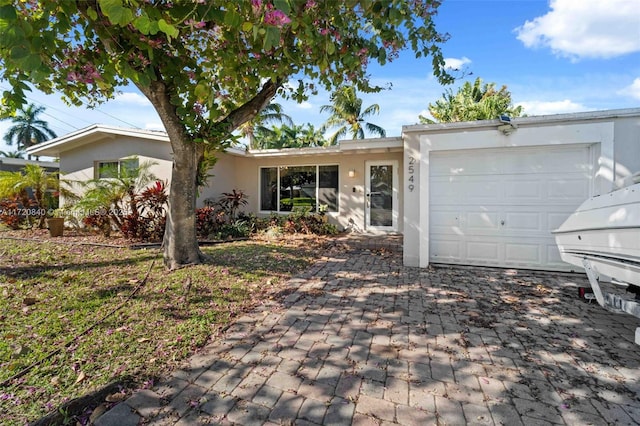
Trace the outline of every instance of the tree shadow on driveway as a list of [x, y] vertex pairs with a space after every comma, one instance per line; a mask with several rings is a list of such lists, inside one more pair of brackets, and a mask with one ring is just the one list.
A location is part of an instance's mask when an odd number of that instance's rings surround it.
[[[633, 342], [633, 333], [640, 320], [627, 315], [614, 315], [577, 298], [577, 287], [589, 285], [583, 276], [485, 268], [439, 267], [424, 269], [403, 267], [400, 254], [389, 252], [335, 250], [289, 283], [298, 290], [286, 296], [283, 303], [265, 301], [261, 308], [242, 317], [217, 340], [191, 359], [187, 365], [153, 391], [138, 392], [125, 403], [135, 416], [166, 422], [197, 422], [335, 424], [633, 424], [640, 418], [640, 352]], [[108, 412], [101, 424], [108, 424]]]

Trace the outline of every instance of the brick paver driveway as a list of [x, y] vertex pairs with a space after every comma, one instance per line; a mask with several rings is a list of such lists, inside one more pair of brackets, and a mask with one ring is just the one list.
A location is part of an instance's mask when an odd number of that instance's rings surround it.
[[151, 390], [142, 390], [98, 419], [97, 425], [158, 424], [288, 424], [383, 425], [478, 424], [533, 425], [640, 424], [640, 347], [633, 344], [634, 332], [640, 320], [627, 315], [614, 315], [576, 298], [578, 285], [588, 285], [581, 276], [479, 268], [444, 268], [421, 269], [403, 267], [400, 254], [384, 250], [352, 250], [339, 246], [290, 284], [296, 291], [288, 295], [284, 304], [267, 303], [259, 310], [241, 318], [219, 340], [191, 359], [189, 365]]

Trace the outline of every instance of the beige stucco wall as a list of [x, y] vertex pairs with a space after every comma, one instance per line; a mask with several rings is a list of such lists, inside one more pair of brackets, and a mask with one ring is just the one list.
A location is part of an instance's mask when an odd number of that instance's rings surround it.
[[242, 175], [242, 171], [238, 169], [238, 163], [239, 157], [233, 155], [222, 153], [217, 154], [218, 159], [214, 167], [208, 171], [209, 178], [206, 186], [200, 188], [198, 198], [196, 202], [197, 207], [202, 207], [207, 200], [211, 200], [216, 201], [223, 192], [229, 192], [234, 189], [244, 189], [236, 184], [237, 180], [237, 176]]
[[[128, 137], [120, 137], [116, 138], [105, 138], [61, 153], [60, 160], [60, 166], [61, 178], [68, 182], [83, 181], [95, 178], [95, 162], [100, 161], [114, 161], [137, 156], [140, 164], [148, 161], [155, 163], [149, 170], [159, 179], [169, 183], [171, 178], [172, 156], [169, 143], [165, 142]], [[73, 185], [74, 192], [80, 191], [77, 185]], [[64, 205], [64, 200], [61, 200], [61, 205]]]
[[[217, 200], [223, 192], [228, 192], [234, 189], [243, 191], [248, 197], [248, 204], [243, 211], [264, 215], [271, 213], [259, 211], [259, 171], [261, 167], [311, 165], [339, 165], [339, 212], [328, 212], [329, 220], [340, 228], [361, 231], [366, 230], [365, 219], [365, 165], [367, 161], [394, 160], [398, 162], [398, 183], [402, 183], [402, 152], [389, 152], [387, 153], [363, 153], [304, 155], [245, 156], [236, 154], [220, 153], [216, 165], [209, 171], [210, 177], [207, 186], [201, 188], [197, 202], [197, 207], [202, 207], [207, 199]], [[151, 161], [156, 163], [151, 170], [159, 179], [169, 182], [171, 177], [172, 157], [169, 143], [129, 137], [118, 137], [103, 139], [65, 152], [61, 155], [60, 168], [64, 178], [69, 181], [85, 181], [94, 177], [96, 161], [108, 161], [137, 156], [140, 162]], [[402, 232], [403, 224], [402, 188], [399, 188], [398, 232]], [[348, 175], [349, 170], [355, 170], [355, 175], [352, 179]]]
[[[399, 169], [398, 183], [402, 183], [402, 152], [392, 152], [391, 153], [359, 154], [304, 155], [292, 156], [254, 157], [245, 157], [226, 155], [221, 157], [211, 172], [215, 175], [210, 186], [203, 190], [198, 202], [199, 207], [206, 198], [217, 198], [221, 192], [233, 189], [240, 189], [248, 195], [248, 206], [243, 210], [268, 216], [269, 212], [259, 212], [259, 171], [261, 167], [316, 165], [338, 165], [339, 171], [339, 212], [328, 212], [329, 220], [342, 229], [346, 228], [361, 231], [365, 230], [365, 165], [367, 161], [394, 160], [398, 161]], [[402, 232], [403, 226], [402, 215], [402, 202], [399, 202], [399, 209], [398, 232]], [[355, 170], [355, 177], [351, 178], [347, 174], [351, 169]], [[402, 200], [402, 188], [399, 188], [399, 199]]]

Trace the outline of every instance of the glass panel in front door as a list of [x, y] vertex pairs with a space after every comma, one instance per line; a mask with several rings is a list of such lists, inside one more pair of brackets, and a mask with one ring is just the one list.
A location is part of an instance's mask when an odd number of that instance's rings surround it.
[[370, 226], [382, 226], [386, 227], [393, 226], [393, 165], [370, 165], [370, 187], [368, 188], [369, 196]]

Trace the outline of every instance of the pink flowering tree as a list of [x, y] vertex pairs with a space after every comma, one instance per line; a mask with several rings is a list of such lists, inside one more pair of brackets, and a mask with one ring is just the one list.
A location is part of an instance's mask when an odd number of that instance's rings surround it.
[[47, 93], [59, 92], [69, 103], [95, 105], [112, 97], [119, 88], [133, 83], [150, 101], [159, 114], [170, 139], [174, 158], [164, 250], [165, 265], [169, 268], [202, 262], [203, 256], [198, 247], [195, 230], [196, 183], [205, 158], [228, 145], [233, 131], [256, 115], [277, 94], [301, 101], [319, 85], [330, 91], [345, 83], [354, 84], [359, 91], [380, 90], [370, 85], [366, 66], [372, 61], [384, 64], [406, 48], [419, 57], [431, 57], [434, 75], [442, 82], [448, 82], [440, 47], [447, 37], [436, 31], [432, 18], [440, 2], [436, 0], [339, 1], [311, 0], [209, 0], [189, 1], [151, 0], [100, 0], [66, 1], [11, 0], [0, 8], [0, 77], [13, 88], [3, 93], [1, 114], [9, 116], [25, 104], [29, 84]]

